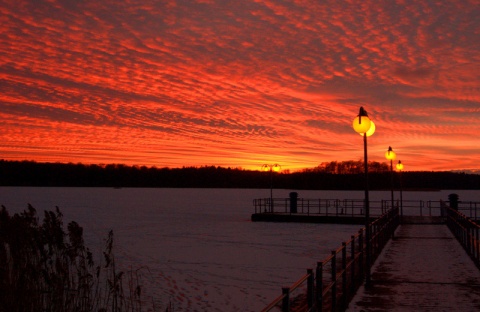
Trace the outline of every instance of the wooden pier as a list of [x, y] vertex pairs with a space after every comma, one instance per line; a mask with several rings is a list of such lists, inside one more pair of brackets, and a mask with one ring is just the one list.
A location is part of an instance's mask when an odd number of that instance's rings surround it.
[[347, 311], [475, 311], [480, 311], [480, 271], [466, 253], [453, 234], [445, 224], [428, 224], [423, 222], [414, 224], [401, 224], [396, 232], [395, 237], [385, 248], [372, 269], [372, 282], [369, 288], [361, 287], [351, 302]]
[[[345, 242], [326, 259], [317, 263], [316, 269], [308, 269], [306, 274], [291, 286], [282, 288], [282, 294], [262, 311], [352, 311], [356, 312], [379, 311], [480, 311], [480, 227], [477, 220], [477, 210], [473, 211], [465, 205], [452, 209], [440, 201], [438, 208], [427, 204], [429, 214], [402, 216], [398, 207], [391, 208], [369, 224], [371, 239], [368, 243], [364, 236], [365, 228]], [[370, 285], [364, 285], [366, 268], [366, 243], [370, 244], [372, 264]], [[265, 213], [276, 214], [272, 206], [267, 205]], [[294, 215], [299, 213], [298, 209], [287, 214]], [[480, 203], [474, 203], [474, 207], [480, 206]], [[342, 203], [338, 208], [345, 208]], [[338, 210], [345, 214], [346, 210]], [[308, 210], [307, 217], [312, 213]]]

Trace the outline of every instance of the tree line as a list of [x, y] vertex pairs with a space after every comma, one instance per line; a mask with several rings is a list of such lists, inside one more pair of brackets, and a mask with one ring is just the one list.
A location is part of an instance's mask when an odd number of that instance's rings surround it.
[[[212, 166], [173, 168], [163, 168], [140, 166], [130, 166], [119, 164], [97, 165], [65, 163], [40, 163], [32, 161], [14, 161], [0, 160], [0, 186], [45, 186], [68, 187], [161, 187], [184, 188], [268, 188], [295, 189], [344, 190], [364, 190], [363, 161], [353, 161], [322, 163], [317, 167], [293, 173], [288, 172], [276, 173]], [[415, 189], [480, 189], [480, 175], [463, 173], [417, 171], [411, 172], [394, 173], [394, 188]], [[369, 187], [373, 190], [389, 189], [391, 184], [391, 173], [387, 164], [371, 162], [369, 166]]]
[[[303, 171], [308, 171], [328, 173], [337, 174], [359, 174], [364, 172], [364, 162], [361, 160], [354, 161], [353, 159], [348, 161], [340, 161], [342, 162], [335, 161], [327, 162], [323, 162], [318, 166], [314, 168], [310, 169], [306, 169]], [[387, 163], [382, 163], [374, 161], [370, 161], [368, 164], [368, 168], [369, 172], [382, 172], [389, 171], [390, 169]]]

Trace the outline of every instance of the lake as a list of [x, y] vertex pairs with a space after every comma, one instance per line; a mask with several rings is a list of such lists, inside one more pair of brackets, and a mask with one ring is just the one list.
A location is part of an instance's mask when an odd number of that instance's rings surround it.
[[[28, 202], [43, 216], [43, 210], [54, 210], [57, 205], [64, 215], [64, 225], [73, 220], [84, 226], [84, 234], [87, 245], [100, 258], [108, 231], [112, 229], [114, 233], [114, 248], [118, 263], [124, 269], [140, 269], [145, 294], [155, 302], [155, 311], [164, 311], [170, 301], [176, 311], [257, 311], [263, 308], [281, 293], [281, 287], [290, 285], [306, 273], [306, 268], [314, 268], [317, 262], [322, 260], [360, 229], [359, 225], [257, 223], [251, 222], [250, 217], [253, 212], [253, 199], [270, 197], [270, 189], [235, 189], [105, 188], [8, 187], [0, 187], [0, 204], [5, 205], [10, 213], [19, 212], [26, 209]], [[435, 192], [403, 192], [403, 200], [448, 200], [448, 194], [457, 193], [463, 201], [480, 201], [480, 191], [439, 191]], [[310, 191], [296, 190], [302, 198], [363, 199], [363, 191]], [[390, 192], [371, 191], [371, 200], [390, 199]], [[290, 190], [274, 190], [274, 198], [288, 197]]]

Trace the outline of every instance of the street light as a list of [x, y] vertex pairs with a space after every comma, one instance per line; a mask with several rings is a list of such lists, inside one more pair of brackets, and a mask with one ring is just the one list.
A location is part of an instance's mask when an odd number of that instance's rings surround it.
[[368, 171], [367, 141], [367, 137], [372, 135], [375, 131], [375, 126], [373, 122], [369, 118], [367, 112], [361, 106], [357, 117], [353, 121], [353, 127], [356, 132], [363, 136], [364, 150], [364, 157], [365, 187], [365, 198], [364, 202], [365, 210], [365, 227], [366, 255], [366, 279], [365, 283], [366, 287], [369, 287], [371, 283], [371, 237], [369, 203], [369, 194]]
[[390, 162], [391, 180], [391, 209], [395, 208], [394, 207], [394, 179], [393, 164], [393, 160], [397, 159], [396, 158], [396, 153], [393, 151], [391, 146], [390, 145], [386, 153], [385, 154], [386, 159], [391, 161]]
[[404, 167], [403, 163], [399, 160], [397, 164], [396, 163], [396, 167], [399, 172], [400, 193], [400, 209], [401, 221], [403, 218], [403, 204], [402, 187], [402, 171], [404, 168]]
[[263, 165], [262, 166], [262, 171], [269, 171], [270, 173], [270, 212], [274, 213], [273, 212], [273, 172], [277, 172], [280, 171], [281, 166], [277, 164], [269, 165], [271, 164], [265, 164]]

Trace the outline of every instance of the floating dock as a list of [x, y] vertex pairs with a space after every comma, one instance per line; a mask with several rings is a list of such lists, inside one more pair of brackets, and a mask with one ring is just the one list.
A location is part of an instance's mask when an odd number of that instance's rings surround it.
[[[322, 223], [345, 224], [356, 224], [360, 225], [365, 224], [365, 217], [359, 216], [333, 215], [329, 216], [323, 215], [318, 215], [310, 214], [312, 215], [302, 214], [293, 214], [271, 213], [256, 213], [251, 215], [251, 220], [254, 222], [286, 222], [309, 223]], [[374, 221], [373, 217], [371, 220]]]

